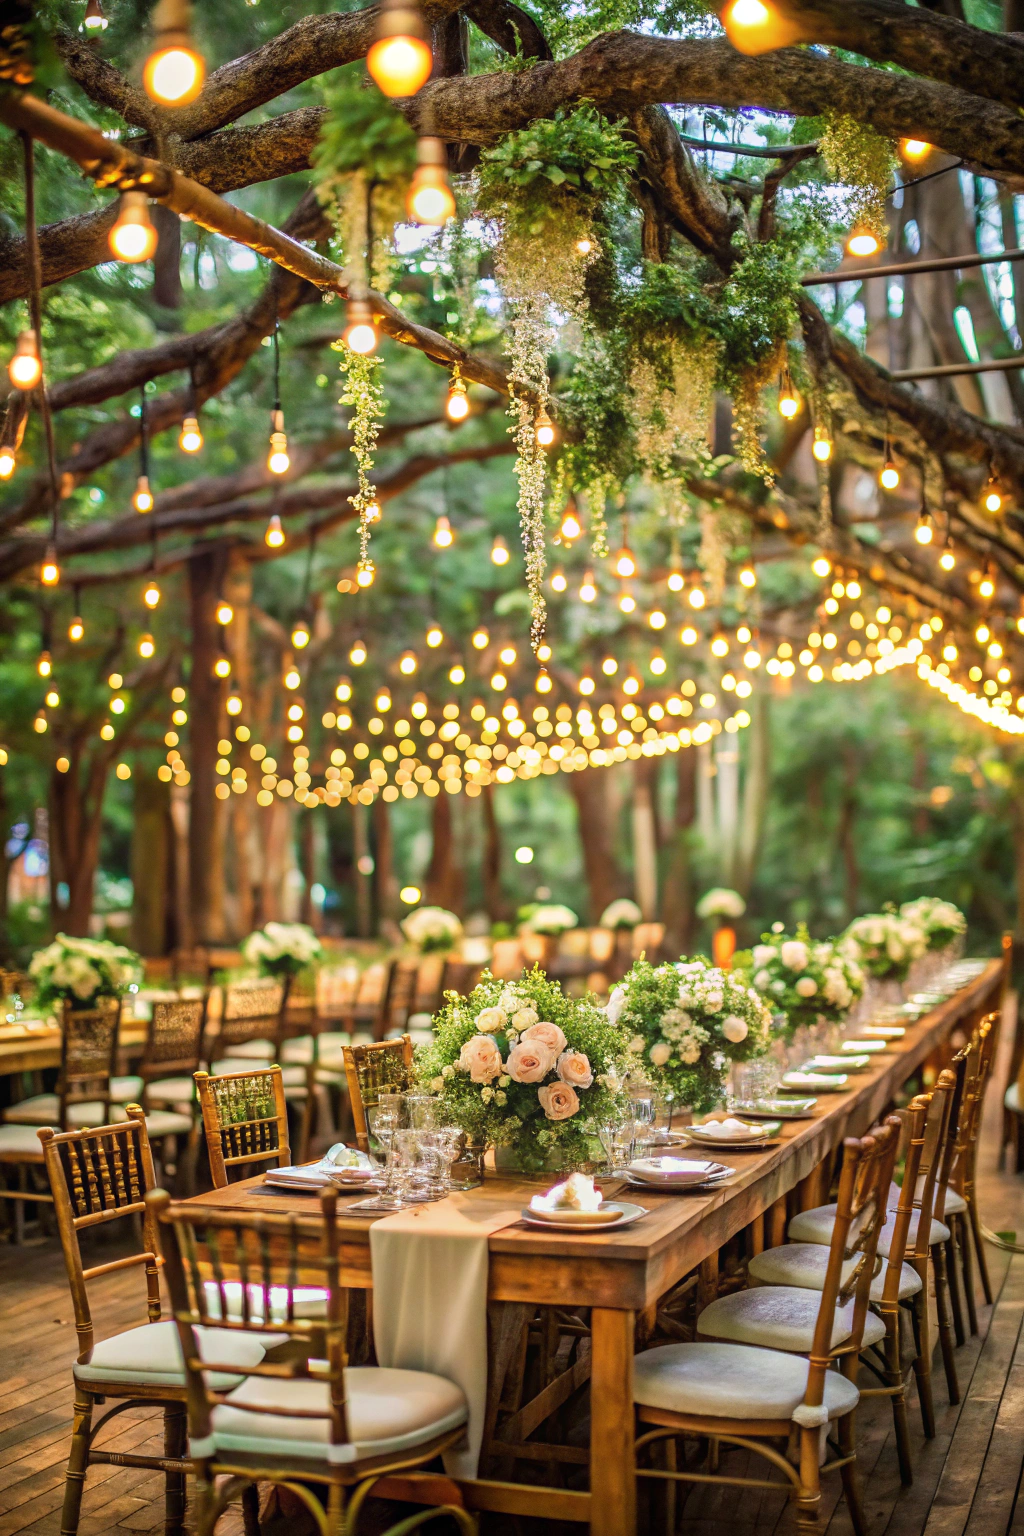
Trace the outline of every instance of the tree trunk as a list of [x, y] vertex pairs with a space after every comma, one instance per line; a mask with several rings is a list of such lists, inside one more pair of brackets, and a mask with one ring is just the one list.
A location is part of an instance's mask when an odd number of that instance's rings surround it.
[[736, 862], [736, 888], [744, 898], [748, 897], [752, 886], [763, 829], [764, 817], [769, 795], [771, 742], [770, 725], [770, 694], [758, 693], [751, 700], [751, 724], [746, 733], [747, 754]]
[[379, 795], [371, 807], [371, 816], [375, 861], [374, 878], [378, 931], [391, 942], [399, 942], [401, 936], [397, 924], [399, 903], [398, 884], [394, 870], [394, 844], [389, 804]]
[[484, 832], [482, 866], [482, 879], [485, 907], [492, 922], [507, 921], [511, 915], [511, 907], [502, 890], [501, 879], [501, 835], [495, 811], [493, 784], [489, 783], [483, 786], [480, 801], [483, 818]]
[[851, 749], [844, 751], [845, 785], [841, 804], [837, 840], [843, 861], [845, 882], [844, 892], [847, 921], [852, 921], [858, 912], [860, 876], [856, 844], [857, 784], [858, 777], [856, 755]]
[[370, 859], [368, 828], [368, 812], [361, 803], [352, 807], [353, 823], [353, 853], [355, 869], [356, 922], [358, 938], [370, 938], [372, 930], [372, 870], [367, 870], [364, 861]]
[[455, 857], [451, 796], [443, 789], [433, 800], [432, 813], [432, 829], [433, 839], [431, 856], [425, 876], [426, 903], [440, 906], [457, 913], [461, 911], [463, 896], [462, 872]]
[[153, 776], [139, 775], [134, 781], [131, 844], [131, 872], [133, 884], [132, 945], [139, 953], [146, 956], [158, 956], [165, 952], [167, 939], [170, 847], [168, 838], [170, 795], [169, 786]]
[[[254, 930], [255, 922], [258, 857], [257, 809], [252, 794], [233, 796], [230, 803], [231, 853], [229, 868], [230, 911], [226, 911], [230, 936], [238, 940]], [[254, 728], [250, 643], [251, 566], [243, 551], [236, 549], [231, 552], [222, 595], [233, 608], [234, 616], [223, 636], [232, 665], [233, 682], [243, 701], [243, 713], [238, 719]], [[250, 761], [247, 765], [255, 778], [258, 766]]]
[[[115, 748], [93, 750], [84, 766], [78, 744], [69, 751], [70, 765], [68, 773], [51, 772], [49, 806], [51, 866], [69, 887], [68, 906], [63, 918], [64, 931], [73, 936], [88, 935], [99, 856], [103, 804], [106, 784]], [[85, 784], [80, 783], [83, 766], [85, 771]]]
[[736, 881], [737, 847], [739, 816], [739, 779], [740, 753], [737, 735], [724, 733], [716, 739], [714, 752], [717, 823], [718, 866], [720, 883], [732, 888]]
[[215, 797], [217, 745], [225, 727], [223, 681], [214, 675], [214, 665], [221, 652], [215, 609], [225, 571], [225, 559], [222, 550], [195, 555], [188, 561], [191, 634], [191, 665], [189, 705], [191, 760], [189, 840], [189, 892], [192, 922], [196, 943], [220, 943], [225, 938], [223, 861], [226, 806]]
[[690, 875], [690, 839], [696, 813], [697, 753], [693, 748], [683, 748], [676, 757], [676, 790], [673, 828], [664, 883], [663, 915], [666, 926], [666, 947], [685, 955], [688, 951], [692, 935], [693, 917], [693, 903]]
[[623, 879], [615, 854], [616, 828], [611, 809], [612, 786], [610, 769], [576, 771], [567, 776], [569, 788], [576, 802], [579, 834], [589, 895], [590, 921], [596, 924], [607, 905], [622, 893]]
[[636, 901], [646, 922], [656, 920], [658, 907], [657, 835], [655, 813], [655, 797], [659, 759], [642, 757], [634, 760], [632, 815], [634, 891]]
[[196, 940], [189, 896], [189, 846], [190, 786], [175, 786], [170, 790], [170, 819], [172, 828], [173, 880], [174, 947], [186, 950], [194, 948]]

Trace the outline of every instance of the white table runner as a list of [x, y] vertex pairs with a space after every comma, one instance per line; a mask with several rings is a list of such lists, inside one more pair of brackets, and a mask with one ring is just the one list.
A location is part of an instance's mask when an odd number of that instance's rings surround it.
[[373, 1327], [378, 1362], [382, 1366], [432, 1372], [457, 1384], [465, 1394], [469, 1410], [466, 1445], [445, 1454], [445, 1469], [451, 1476], [476, 1477], [481, 1447], [487, 1398], [487, 1331], [488, 1235], [520, 1219], [520, 1207], [481, 1199], [473, 1201], [457, 1194], [439, 1202], [415, 1206], [376, 1221], [369, 1232], [373, 1283]]

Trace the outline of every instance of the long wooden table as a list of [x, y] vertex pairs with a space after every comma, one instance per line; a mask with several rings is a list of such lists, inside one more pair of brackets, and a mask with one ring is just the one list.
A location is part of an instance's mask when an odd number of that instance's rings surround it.
[[[549, 1233], [521, 1224], [505, 1227], [489, 1237], [491, 1301], [591, 1308], [591, 1406], [590, 1493], [474, 1479], [457, 1485], [466, 1507], [588, 1523], [593, 1536], [635, 1536], [637, 1525], [632, 1382], [635, 1324], [677, 1282], [697, 1268], [710, 1293], [715, 1282], [719, 1249], [734, 1235], [753, 1225], [756, 1245], [784, 1241], [787, 1195], [795, 1189], [801, 1209], [827, 1198], [817, 1176], [846, 1135], [862, 1134], [880, 1117], [912, 1074], [944, 1045], [955, 1027], [999, 1006], [1009, 956], [992, 960], [974, 981], [921, 1019], [867, 1071], [852, 1077], [850, 1091], [822, 1096], [813, 1119], [784, 1123], [778, 1145], [764, 1151], [729, 1152], [737, 1173], [707, 1196], [643, 1193], [648, 1216], [621, 1231], [587, 1234]], [[315, 1212], [315, 1196], [270, 1189], [259, 1177], [196, 1197], [198, 1203], [251, 1212]], [[373, 1218], [339, 1209], [342, 1238], [342, 1283], [353, 1288], [372, 1288], [368, 1234]], [[482, 1188], [450, 1198], [480, 1208], [526, 1205], [538, 1186], [490, 1174]], [[391, 1479], [392, 1495], [415, 1497], [413, 1480]]]
[[[59, 1067], [61, 1060], [61, 1030], [57, 1025], [7, 1024], [0, 1026], [0, 1076], [39, 1071]], [[148, 1024], [141, 1020], [131, 1020], [121, 1024], [119, 1032], [119, 1050], [123, 1060], [140, 1055], [147, 1039]]]

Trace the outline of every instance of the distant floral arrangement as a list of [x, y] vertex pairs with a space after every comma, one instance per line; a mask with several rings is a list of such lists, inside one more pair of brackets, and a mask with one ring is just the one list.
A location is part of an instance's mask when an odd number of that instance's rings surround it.
[[527, 930], [534, 933], [555, 937], [566, 931], [577, 927], [579, 919], [576, 913], [563, 904], [541, 904], [533, 909], [524, 925]]
[[924, 955], [929, 946], [928, 934], [920, 923], [893, 911], [859, 917], [850, 924], [838, 942], [843, 953], [858, 962], [865, 972], [878, 979], [905, 980], [912, 962]]
[[720, 1100], [729, 1062], [749, 1060], [767, 1049], [772, 1014], [759, 993], [739, 975], [721, 970], [702, 958], [655, 966], [644, 960], [636, 961], [610, 999], [609, 1012], [625, 1031], [634, 1060], [656, 1083], [659, 1079], [674, 1092], [677, 1101], [699, 1111], [711, 1110]]
[[858, 962], [840, 949], [834, 941], [812, 941], [805, 924], [799, 924], [795, 935], [786, 935], [780, 922], [752, 949], [749, 979], [773, 1012], [787, 1015], [786, 1033], [791, 1034], [799, 1025], [812, 1025], [821, 1018], [837, 1023], [864, 992], [864, 974]]
[[590, 999], [571, 999], [537, 967], [516, 982], [499, 981], [487, 972], [466, 999], [452, 993], [434, 1021], [435, 1040], [417, 1052], [417, 1074], [423, 1086], [437, 1097], [443, 1115], [483, 1144], [513, 1148], [523, 1168], [583, 1166], [601, 1157], [596, 1133], [601, 1123], [619, 1116], [627, 1062], [624, 1035]]
[[452, 949], [461, 937], [463, 930], [461, 920], [453, 913], [437, 906], [423, 906], [414, 910], [401, 923], [402, 931], [408, 941], [423, 953]]
[[723, 917], [736, 920], [743, 915], [746, 909], [746, 903], [739, 893], [729, 888], [710, 888], [701, 898], [696, 905], [696, 913], [702, 919], [713, 917]]
[[299, 923], [284, 923], [272, 921], [249, 935], [240, 948], [247, 963], [258, 966], [261, 974], [280, 977], [296, 974], [321, 956], [322, 948], [319, 938], [309, 926]]
[[899, 910], [900, 917], [915, 923], [923, 929], [927, 937], [929, 950], [942, 950], [966, 932], [967, 924], [965, 916], [953, 903], [934, 897], [921, 897], [902, 904]]
[[102, 997], [119, 997], [142, 978], [141, 960], [132, 950], [107, 941], [73, 937], [58, 933], [54, 942], [34, 954], [29, 967], [29, 974], [36, 981], [38, 1002], [44, 1007], [67, 1000], [74, 1009], [88, 1010]]
[[619, 898], [611, 902], [605, 909], [601, 916], [599, 926], [612, 929], [636, 927], [642, 920], [642, 912], [637, 903], [627, 898]]

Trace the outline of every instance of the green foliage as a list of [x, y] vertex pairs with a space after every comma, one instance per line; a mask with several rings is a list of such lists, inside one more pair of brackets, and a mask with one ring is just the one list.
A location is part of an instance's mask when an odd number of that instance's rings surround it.
[[556, 56], [562, 57], [576, 52], [601, 33], [627, 28], [651, 30], [659, 33], [706, 32], [716, 23], [710, 0], [588, 0], [584, 3], [565, 4], [565, 0], [533, 0], [528, 8], [537, 18]]
[[493, 149], [485, 150], [481, 155], [480, 206], [532, 224], [539, 220], [550, 223], [557, 217], [558, 201], [551, 196], [552, 188], [571, 190], [595, 200], [615, 198], [622, 190], [624, 178], [636, 166], [637, 150], [624, 136], [622, 123], [612, 123], [585, 101], [572, 109], [559, 108], [552, 118], [538, 120], [527, 128], [506, 134]]
[[846, 114], [828, 113], [822, 118], [823, 126], [820, 141], [820, 152], [830, 178], [850, 189], [847, 196], [847, 210], [850, 223], [866, 227], [883, 243], [887, 236], [886, 201], [898, 161], [893, 142], [869, 126]]

